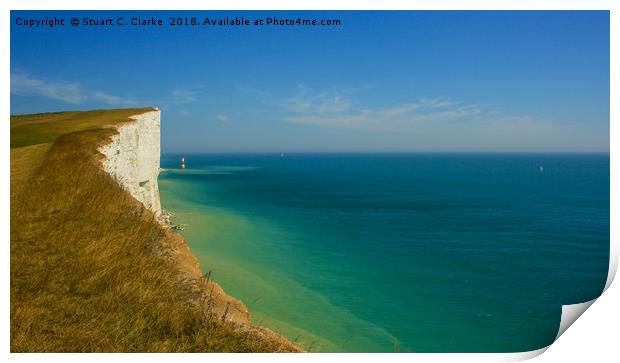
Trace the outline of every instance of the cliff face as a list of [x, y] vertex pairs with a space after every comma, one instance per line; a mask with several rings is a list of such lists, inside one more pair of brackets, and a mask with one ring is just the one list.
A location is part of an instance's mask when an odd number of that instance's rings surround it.
[[[135, 122], [125, 122], [116, 127], [118, 133], [110, 137], [112, 141], [98, 149], [105, 157], [102, 162], [104, 170], [108, 173], [132, 196], [158, 217], [162, 214], [157, 180], [160, 168], [160, 111], [155, 109], [129, 117]], [[179, 273], [178, 280], [191, 294], [191, 304], [198, 306], [203, 313], [208, 312], [209, 319], [232, 323], [238, 333], [243, 334], [256, 345], [269, 344], [273, 347], [268, 350], [294, 352], [303, 351], [300, 347], [269, 329], [252, 325], [247, 307], [240, 301], [226, 294], [222, 288], [208, 277], [204, 276], [196, 257], [192, 254], [183, 238], [166, 229], [164, 240], [152, 246], [152, 250], [168, 259]], [[161, 229], [166, 227], [158, 223]]]
[[112, 142], [98, 150], [106, 156], [102, 167], [117, 180], [123, 188], [157, 216], [161, 215], [161, 209], [157, 179], [159, 174], [160, 162], [160, 110], [153, 110], [148, 112], [130, 117], [136, 122], [126, 123], [117, 128], [119, 134], [112, 136]]
[[[111, 141], [98, 150], [106, 157], [102, 162], [104, 170], [114, 178], [121, 186], [127, 192], [141, 203], [158, 217], [162, 215], [158, 185], [158, 178], [160, 167], [160, 111], [156, 109], [128, 117], [135, 122], [125, 122], [115, 127], [118, 133], [110, 137]], [[245, 324], [249, 323], [249, 314], [244, 304], [225, 294], [219, 285], [212, 283], [201, 286], [203, 276], [198, 262], [189, 250], [184, 240], [178, 236], [174, 236], [168, 241], [170, 245], [153, 247], [161, 254], [170, 257], [175, 267], [181, 272], [182, 280], [188, 281], [191, 289], [200, 295], [202, 291], [209, 291], [212, 296], [217, 298], [211, 308], [219, 314], [223, 314], [225, 310], [229, 310], [226, 315], [228, 320]], [[232, 309], [226, 308], [228, 304]]]
[[[156, 109], [128, 117], [135, 122], [125, 122], [115, 127], [118, 133], [110, 137], [111, 141], [98, 149], [105, 157], [102, 163], [103, 169], [115, 179], [125, 191], [140, 202], [158, 217], [162, 216], [158, 185], [158, 178], [160, 167], [160, 111]], [[189, 249], [186, 242], [179, 236], [170, 236], [167, 245], [154, 246], [155, 251], [170, 258], [176, 268], [180, 273], [181, 278], [196, 295], [196, 300], [207, 301], [203, 295], [207, 292], [211, 301], [209, 308], [212, 312], [220, 316], [225, 315], [227, 320], [242, 324], [249, 324], [249, 312], [243, 303], [227, 295], [220, 286], [211, 281], [204, 281], [200, 265]]]

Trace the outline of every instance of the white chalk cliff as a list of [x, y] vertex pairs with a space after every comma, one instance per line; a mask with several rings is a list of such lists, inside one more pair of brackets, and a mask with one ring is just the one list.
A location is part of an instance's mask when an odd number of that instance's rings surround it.
[[130, 117], [136, 121], [125, 123], [117, 127], [118, 134], [111, 136], [112, 142], [100, 148], [100, 152], [106, 156], [102, 167], [117, 180], [121, 186], [157, 216], [161, 216], [161, 208], [158, 185], [158, 178], [160, 166], [160, 113], [157, 109]]

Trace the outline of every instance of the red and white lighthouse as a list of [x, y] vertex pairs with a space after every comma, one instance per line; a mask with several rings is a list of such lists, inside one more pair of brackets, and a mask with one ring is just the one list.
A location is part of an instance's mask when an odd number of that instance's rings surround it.
[[180, 161], [180, 167], [181, 169], [185, 169], [185, 161], [183, 156]]

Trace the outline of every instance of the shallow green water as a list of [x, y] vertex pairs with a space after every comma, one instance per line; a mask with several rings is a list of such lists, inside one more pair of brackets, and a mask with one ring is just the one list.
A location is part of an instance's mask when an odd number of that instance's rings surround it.
[[[174, 211], [176, 222], [186, 225], [183, 233], [206, 273], [209, 269], [226, 291], [246, 303], [255, 321], [302, 342], [308, 349], [322, 351], [519, 351], [535, 349], [551, 343], [557, 332], [562, 304], [578, 303], [598, 296], [606, 279], [609, 251], [609, 159], [608, 155], [298, 155], [186, 155], [188, 170], [173, 169], [159, 176], [163, 208]], [[179, 155], [165, 155], [161, 166], [175, 168]]]

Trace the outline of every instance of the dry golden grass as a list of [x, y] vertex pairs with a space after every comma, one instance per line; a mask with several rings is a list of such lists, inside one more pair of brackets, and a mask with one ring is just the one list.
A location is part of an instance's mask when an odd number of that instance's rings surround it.
[[213, 282], [194, 279], [183, 264], [195, 264], [182, 239], [156, 222], [152, 213], [119, 187], [117, 183], [101, 169], [97, 149], [116, 131], [111, 127], [146, 109], [60, 113], [11, 117], [11, 352], [263, 352], [300, 351], [298, 346], [266, 329], [233, 322], [226, 318], [231, 299], [225, 296]]

